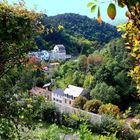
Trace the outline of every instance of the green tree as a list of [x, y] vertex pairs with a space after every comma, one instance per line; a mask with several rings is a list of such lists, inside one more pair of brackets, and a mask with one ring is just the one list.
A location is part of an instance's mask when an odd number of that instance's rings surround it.
[[81, 55], [78, 59], [78, 61], [77, 66], [79, 70], [86, 71], [87, 67], [87, 57], [85, 55]]
[[[125, 7], [125, 5], [128, 9], [128, 12], [127, 10], [126, 15], [129, 19], [127, 23], [123, 25], [120, 25], [118, 30], [124, 32], [124, 35], [121, 37], [125, 38], [126, 42], [126, 49], [127, 47], [130, 51], [130, 53], [135, 59], [135, 65], [134, 69], [131, 70], [129, 74], [135, 82], [137, 86], [138, 92], [139, 93], [140, 93], [140, 79], [139, 81], [140, 73], [140, 67], [139, 65], [140, 61], [139, 57], [140, 59], [139, 49], [140, 51], [140, 32], [139, 34], [140, 28], [139, 24], [140, 18], [140, 1], [136, 0], [116, 0], [115, 3], [117, 2], [117, 4], [121, 7]], [[109, 5], [107, 11], [109, 17], [113, 20], [115, 18], [116, 14], [116, 6], [112, 1]], [[92, 2], [91, 2], [86, 6], [91, 7], [91, 11], [94, 12], [95, 9], [97, 4], [99, 1], [94, 0], [96, 1]], [[100, 5], [98, 8], [98, 20], [101, 25], [102, 22], [100, 12]], [[93, 7], [95, 7], [94, 10], [93, 9], [92, 11]], [[140, 94], [137, 95], [139, 96], [140, 95]]]
[[111, 103], [109, 102], [113, 103], [117, 103], [116, 104], [120, 102], [120, 97], [117, 93], [116, 95], [116, 89], [114, 87], [110, 86], [109, 86], [105, 83], [98, 83], [98, 85], [97, 83], [95, 87], [91, 92], [92, 98], [100, 100], [104, 103]]

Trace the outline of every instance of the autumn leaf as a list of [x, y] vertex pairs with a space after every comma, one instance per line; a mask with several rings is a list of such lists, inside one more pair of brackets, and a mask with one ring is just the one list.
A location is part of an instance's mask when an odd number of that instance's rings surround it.
[[100, 7], [98, 7], [98, 18], [97, 19], [100, 24], [102, 24], [102, 20], [100, 14]]
[[116, 16], [116, 8], [115, 4], [111, 3], [110, 3], [107, 10], [108, 15], [113, 21]]

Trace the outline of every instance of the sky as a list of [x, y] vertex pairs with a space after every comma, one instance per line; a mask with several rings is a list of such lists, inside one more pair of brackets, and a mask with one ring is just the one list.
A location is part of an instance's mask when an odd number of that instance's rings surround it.
[[[28, 9], [33, 9], [35, 6], [37, 9], [37, 11], [43, 11], [49, 16], [53, 16], [58, 14], [69, 13], [76, 13], [81, 15], [85, 15], [91, 18], [97, 17], [97, 9], [94, 13], [90, 13], [90, 8], [87, 8], [86, 6], [88, 2], [92, 2], [94, 0], [24, 0]], [[112, 24], [120, 21], [123, 20], [123, 21], [126, 20], [125, 16], [125, 12], [128, 10], [125, 8], [121, 8], [117, 7], [117, 13], [115, 21], [114, 19], [113, 21], [108, 18], [107, 13], [107, 7], [111, 0], [103, 0], [107, 2], [102, 4], [101, 5], [101, 16], [103, 20], [104, 21]], [[9, 3], [16, 2], [19, 0], [8, 0]]]

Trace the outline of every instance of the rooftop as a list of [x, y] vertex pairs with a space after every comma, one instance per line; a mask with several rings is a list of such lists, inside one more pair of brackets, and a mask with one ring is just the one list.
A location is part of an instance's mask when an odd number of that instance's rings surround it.
[[30, 94], [33, 95], [39, 95], [43, 96], [47, 94], [50, 94], [50, 91], [48, 91], [42, 88], [38, 87], [34, 87], [30, 90]]
[[52, 93], [57, 94], [63, 96], [64, 95], [64, 91], [63, 90], [59, 88], [60, 89], [53, 90]]
[[57, 47], [61, 50], [65, 50], [65, 46], [62, 44], [58, 44], [54, 46]]
[[64, 91], [64, 94], [67, 94], [71, 96], [76, 97], [80, 96], [81, 94], [84, 90], [84, 88], [79, 87], [71, 85], [69, 85], [68, 88], [67, 87]]

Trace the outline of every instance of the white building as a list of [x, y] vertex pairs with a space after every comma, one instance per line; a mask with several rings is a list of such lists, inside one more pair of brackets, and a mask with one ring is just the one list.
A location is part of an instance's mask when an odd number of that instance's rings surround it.
[[76, 97], [81, 96], [79, 95], [83, 96], [87, 93], [85, 92], [84, 88], [71, 85], [67, 85], [69, 86], [64, 90], [64, 103], [68, 105], [72, 105]]
[[67, 56], [66, 58], [66, 53], [65, 46], [61, 44], [59, 45], [55, 45], [53, 51], [52, 49], [52, 53], [50, 55], [50, 59], [59, 59], [66, 60]]
[[86, 94], [85, 90], [83, 88], [74, 86], [73, 85], [69, 85], [64, 91], [61, 89], [59, 89], [52, 91], [52, 101], [53, 101], [67, 105], [72, 106], [74, 101], [76, 97], [81, 96], [85, 96]]
[[63, 90], [59, 88], [60, 89], [53, 90], [52, 93], [52, 101], [60, 103], [63, 103], [64, 91]]
[[65, 46], [61, 44], [59, 45], [55, 45], [53, 51], [55, 53], [64, 53], [66, 56], [66, 53]]

